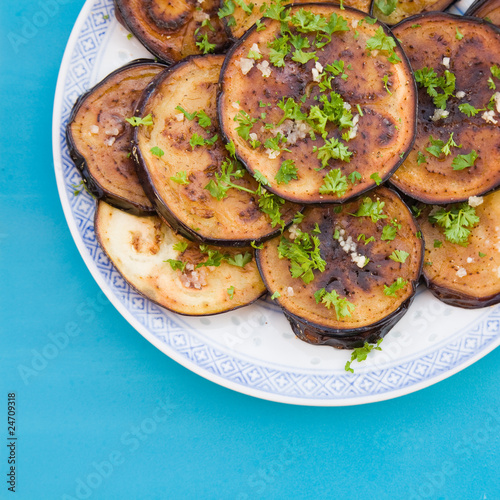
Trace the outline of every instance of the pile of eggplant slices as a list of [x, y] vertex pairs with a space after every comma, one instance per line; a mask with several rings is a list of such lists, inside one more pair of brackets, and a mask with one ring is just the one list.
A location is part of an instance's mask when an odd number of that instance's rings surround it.
[[480, 1], [464, 17], [442, 13], [450, 1], [352, 0], [339, 5], [327, 2], [284, 4], [280, 1], [210, 0], [159, 1], [115, 0], [117, 18], [156, 58], [136, 60], [112, 73], [77, 100], [67, 128], [67, 139], [74, 163], [81, 170], [85, 187], [98, 199], [94, 226], [99, 243], [126, 281], [142, 295], [173, 312], [186, 315], [213, 315], [248, 305], [267, 292], [281, 307], [297, 337], [309, 343], [351, 349], [372, 349], [408, 310], [422, 276], [431, 292], [445, 303], [464, 308], [485, 307], [500, 302], [500, 189], [500, 125], [500, 28], [500, 0]]

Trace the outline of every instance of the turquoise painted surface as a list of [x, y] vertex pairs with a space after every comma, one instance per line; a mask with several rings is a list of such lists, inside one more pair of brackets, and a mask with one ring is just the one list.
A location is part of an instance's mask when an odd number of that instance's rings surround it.
[[[56, 189], [51, 152], [51, 114], [57, 74], [66, 42], [83, 2], [67, 0], [19, 1], [0, 4], [0, 92], [3, 102], [0, 209], [0, 273], [2, 284], [0, 306], [0, 439], [5, 440], [0, 453], [0, 497], [32, 500], [81, 498], [104, 499], [277, 499], [288, 498], [417, 499], [421, 498], [479, 500], [500, 498], [499, 456], [500, 452], [500, 353], [498, 349], [468, 369], [428, 389], [391, 401], [352, 408], [317, 408], [295, 407], [257, 400], [220, 387], [194, 375], [158, 351], [130, 327], [102, 295], [79, 256], [66, 225]], [[16, 393], [16, 493], [8, 492], [7, 394]]]

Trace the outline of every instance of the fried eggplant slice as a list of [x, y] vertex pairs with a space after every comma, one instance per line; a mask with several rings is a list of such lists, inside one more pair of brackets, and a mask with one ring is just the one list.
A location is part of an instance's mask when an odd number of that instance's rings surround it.
[[416, 127], [416, 88], [409, 64], [401, 48], [387, 29], [358, 11], [329, 4], [308, 4], [285, 8], [279, 15], [282, 22], [268, 18], [262, 21], [267, 29], [259, 31], [254, 27], [235, 44], [227, 56], [221, 73], [218, 109], [222, 131], [226, 139], [235, 143], [237, 156], [252, 174], [266, 177], [271, 191], [284, 198], [299, 203], [335, 203], [344, 202], [378, 185], [390, 177], [412, 146]]
[[480, 308], [500, 303], [500, 190], [484, 196], [472, 198], [466, 203], [442, 207], [425, 206], [418, 219], [425, 242], [425, 262], [423, 274], [428, 287], [435, 296], [447, 304], [464, 308]]
[[[219, 17], [224, 20], [226, 28], [231, 39], [235, 40], [239, 38], [258, 21], [264, 16], [270, 14], [274, 4], [280, 3], [278, 1], [254, 0], [250, 2], [231, 0], [222, 0], [219, 12]], [[371, 0], [345, 0], [342, 5], [357, 9], [366, 13], [370, 12]], [[297, 1], [284, 2], [280, 2], [284, 4], [288, 3], [297, 5], [306, 3], [310, 3], [310, 0], [295, 0]], [[314, 3], [333, 3], [328, 0], [322, 0]]]
[[282, 230], [292, 219], [301, 206], [281, 200], [262, 189], [259, 184], [230, 154], [221, 139], [216, 110], [216, 92], [219, 75], [224, 55], [193, 56], [174, 66], [160, 75], [147, 89], [140, 104], [139, 116], [152, 116], [153, 125], [137, 127], [134, 139], [134, 155], [137, 160], [138, 172], [147, 194], [154, 203], [156, 209], [173, 228], [185, 237], [212, 244], [246, 246], [253, 241], [259, 242], [272, 237]]
[[199, 2], [192, 0], [115, 0], [116, 14], [117, 20], [122, 24], [153, 54], [160, 59], [168, 63], [174, 63], [190, 55], [223, 51], [228, 44], [228, 40], [221, 22], [218, 16], [219, 0], [206, 0]]
[[468, 9], [465, 14], [467, 16], [471, 16], [485, 19], [487, 21], [500, 27], [500, 0], [476, 0]]
[[394, 34], [400, 39], [413, 67], [419, 88], [419, 104], [417, 136], [413, 150], [391, 179], [392, 183], [402, 191], [412, 197], [429, 204], [442, 204], [459, 202], [495, 189], [500, 183], [500, 30], [481, 20], [438, 13], [431, 13], [413, 17], [394, 27]]
[[128, 214], [103, 202], [99, 202], [95, 218], [95, 230], [100, 245], [123, 277], [132, 287], [145, 297], [166, 308], [179, 314], [197, 316], [209, 315], [229, 311], [249, 304], [259, 298], [266, 290], [259, 275], [252, 248], [236, 249], [210, 247], [193, 243], [179, 236], [156, 216], [148, 216], [140, 217]]
[[407, 207], [394, 191], [381, 187], [356, 200], [340, 206], [306, 207], [301, 218], [280, 237], [267, 242], [257, 253], [257, 263], [266, 287], [282, 308], [296, 335], [306, 342], [343, 348], [361, 347], [365, 341], [373, 342], [384, 336], [405, 313], [412, 301], [421, 272], [423, 259], [423, 242], [419, 237], [417, 224]]
[[134, 127], [125, 120], [133, 116], [135, 108], [144, 89], [166, 66], [149, 60], [136, 60], [112, 73], [94, 87], [79, 98], [74, 106], [66, 131], [67, 142], [71, 157], [82, 174], [89, 191], [98, 198], [125, 210], [138, 214], [154, 211], [152, 204], [146, 196], [140, 184], [131, 155], [131, 141]]
[[373, 0], [371, 15], [388, 25], [392, 26], [411, 16], [432, 11], [443, 11], [452, 5], [457, 0]]

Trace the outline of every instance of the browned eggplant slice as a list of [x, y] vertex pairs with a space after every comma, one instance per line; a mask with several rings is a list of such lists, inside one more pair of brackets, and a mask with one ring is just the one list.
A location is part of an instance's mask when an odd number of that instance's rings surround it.
[[103, 202], [99, 202], [95, 218], [95, 229], [98, 240], [103, 249], [125, 280], [142, 295], [160, 305], [179, 314], [197, 316], [216, 314], [238, 308], [249, 304], [259, 298], [266, 290], [259, 275], [252, 248], [238, 249], [208, 247], [191, 242], [179, 236], [156, 216], [138, 217], [119, 210]]
[[176, 62], [190, 55], [212, 52], [219, 52], [226, 47], [228, 40], [221, 22], [218, 16], [219, 0], [204, 0], [200, 3], [193, 0], [177, 0], [173, 1], [157, 0], [115, 0], [116, 14], [118, 21], [131, 31], [144, 46], [157, 57], [162, 60], [171, 63]]
[[[425, 254], [424, 277], [428, 287], [436, 297], [448, 304], [465, 308], [478, 308], [500, 303], [500, 190], [482, 197], [470, 198], [469, 205], [465, 204], [446, 208], [428, 206], [423, 210], [418, 219], [425, 241]], [[475, 207], [475, 216], [480, 218], [473, 226], [463, 226], [470, 233], [461, 244], [454, 242], [458, 231], [456, 223], [450, 229], [451, 242], [442, 225], [438, 224], [435, 218], [429, 219], [429, 215], [441, 218], [439, 210], [446, 212], [453, 208], [457, 211], [468, 213], [471, 204]]]
[[371, 14], [381, 21], [390, 26], [394, 25], [411, 16], [432, 11], [443, 11], [452, 5], [457, 0], [373, 0]]
[[[414, 69], [417, 81], [420, 75], [418, 126], [417, 136], [413, 150], [391, 179], [393, 184], [408, 195], [425, 203], [440, 204], [467, 200], [471, 196], [484, 194], [500, 184], [500, 93], [500, 78], [493, 76], [500, 63], [500, 30], [484, 21], [439, 13], [428, 13], [406, 20], [394, 28], [394, 34], [400, 39]], [[438, 96], [430, 97], [427, 87]]]
[[467, 16], [472, 16], [484, 19], [500, 27], [500, 0], [476, 0], [468, 9], [465, 14]]
[[[231, 38], [235, 40], [239, 38], [261, 18], [265, 11], [265, 8], [273, 3], [265, 0], [256, 0], [244, 3], [244, 8], [234, 0], [221, 0], [221, 6], [220, 15], [223, 20]], [[345, 0], [342, 5], [357, 9], [366, 13], [370, 11], [371, 0]], [[306, 3], [310, 3], [310, 0], [297, 0], [289, 3], [297, 5]], [[321, 0], [314, 3], [332, 3], [331, 0]]]
[[131, 144], [133, 127], [125, 120], [133, 116], [136, 105], [144, 88], [164, 69], [165, 65], [146, 60], [137, 60], [115, 71], [78, 99], [73, 109], [67, 128], [67, 141], [71, 157], [82, 173], [90, 192], [98, 198], [125, 210], [138, 214], [154, 211], [152, 204], [146, 196], [139, 182], [131, 154]]
[[[207, 56], [195, 56], [174, 66], [160, 75], [148, 88], [140, 105], [139, 116], [152, 115], [154, 125], [138, 127], [134, 138], [136, 146], [134, 153], [137, 159], [139, 175], [146, 191], [158, 211], [171, 226], [186, 237], [214, 244], [243, 246], [269, 238], [281, 231], [283, 227], [258, 207], [263, 201], [257, 193], [259, 185], [244, 168], [231, 158], [221, 139], [216, 110], [216, 92], [219, 75], [224, 56], [211, 55]], [[276, 197], [267, 194], [265, 200], [274, 200], [278, 203], [284, 225], [288, 224], [301, 206], [288, 202], [281, 204]], [[206, 188], [216, 182], [223, 168], [227, 176], [216, 185], [225, 186], [228, 180], [239, 187], [228, 189], [225, 194], [221, 191], [219, 197], [214, 197], [214, 192]], [[234, 167], [233, 175], [229, 178], [227, 172]]]
[[410, 66], [397, 42], [385, 28], [358, 11], [329, 4], [309, 4], [285, 9], [282, 14], [291, 22], [283, 23], [268, 18], [263, 20], [264, 30], [251, 29], [236, 44], [227, 55], [221, 75], [218, 108], [222, 131], [228, 141], [233, 141], [239, 158], [252, 174], [264, 176], [270, 184], [269, 189], [283, 198], [299, 203], [334, 203], [343, 202], [372, 188], [390, 177], [412, 146], [416, 127], [416, 89]]
[[298, 337], [310, 343], [330, 345], [335, 347], [354, 348], [383, 337], [404, 314], [411, 303], [420, 277], [423, 259], [423, 241], [419, 238], [417, 224], [407, 207], [394, 191], [381, 187], [356, 200], [340, 206], [306, 207], [302, 222], [292, 225], [283, 237], [266, 242], [263, 249], [257, 251], [257, 261], [264, 283], [279, 303]]

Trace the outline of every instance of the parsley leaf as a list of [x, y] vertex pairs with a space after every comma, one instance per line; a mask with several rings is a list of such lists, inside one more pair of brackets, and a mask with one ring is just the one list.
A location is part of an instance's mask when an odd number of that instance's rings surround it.
[[234, 188], [254, 194], [254, 191], [239, 185], [233, 183], [232, 181], [243, 177], [245, 173], [244, 169], [238, 164], [227, 158], [221, 165], [220, 173], [215, 171], [215, 179], [211, 179], [207, 185], [203, 188], [208, 190], [212, 196], [218, 200], [222, 200], [227, 196], [227, 192], [230, 188]]
[[173, 249], [179, 252], [179, 253], [183, 253], [187, 248], [188, 247], [188, 243], [185, 241], [180, 241], [173, 245]]
[[382, 180], [379, 175], [378, 172], [376, 172], [370, 176], [370, 180], [371, 178], [376, 184], [378, 187], [382, 182]]
[[369, 51], [377, 50], [386, 53], [389, 62], [395, 64], [402, 61], [396, 54], [394, 50], [396, 46], [396, 42], [392, 36], [386, 34], [382, 26], [379, 26], [374, 36], [373, 36], [367, 40], [366, 47]]
[[153, 115], [149, 114], [143, 118], [132, 116], [134, 117], [127, 118], [125, 119], [128, 123], [134, 127], [141, 126], [139, 125], [149, 126], [153, 126], [153, 121], [152, 116]]
[[286, 119], [297, 120], [304, 120], [308, 117], [300, 109], [300, 105], [291, 98], [287, 98], [286, 102], [284, 96], [283, 99], [276, 105], [283, 110], [284, 114], [281, 119], [277, 124], [278, 126], [282, 124]]
[[333, 304], [333, 306], [338, 320], [349, 316], [350, 317], [355, 308], [354, 304], [350, 302], [344, 297], [339, 296], [339, 295], [334, 289], [330, 292], [326, 292], [325, 288], [322, 288], [313, 294], [317, 303], [323, 303], [327, 309], [330, 309]]
[[252, 261], [252, 254], [249, 252], [245, 252], [245, 254], [236, 254], [232, 257], [227, 257], [226, 259], [229, 264], [238, 267], [243, 267], [248, 263]]
[[280, 168], [275, 177], [276, 182], [277, 181], [278, 185], [282, 183], [288, 184], [292, 180], [297, 180], [298, 178], [297, 174], [298, 170], [293, 160], [287, 159], [282, 162]]
[[188, 113], [182, 106], [178, 105], [175, 109], [182, 112], [187, 119], [191, 121], [192, 120], [196, 117], [198, 113], [196, 111], [192, 113]]
[[471, 230], [469, 229], [479, 222], [479, 218], [476, 214], [475, 208], [465, 203], [452, 206], [449, 211], [443, 208], [427, 218], [431, 224], [436, 224], [444, 229], [444, 235], [448, 241], [464, 246], [468, 246], [468, 240]]
[[228, 296], [229, 294], [230, 299], [233, 299], [235, 290], [234, 286], [232, 286], [227, 289]]
[[396, 262], [404, 264], [409, 255], [409, 253], [405, 252], [405, 251], [397, 249], [393, 251], [389, 257], [389, 259], [390, 259]]
[[469, 168], [473, 166], [478, 156], [475, 150], [473, 150], [467, 155], [458, 155], [454, 158], [452, 162], [453, 170], [462, 170], [466, 168]]
[[390, 286], [388, 288], [385, 284], [384, 287], [384, 295], [388, 296], [392, 296], [396, 297], [397, 296], [396, 292], [406, 287], [408, 283], [409, 282], [400, 277], [398, 277], [394, 283]]
[[200, 51], [204, 54], [208, 53], [213, 52], [216, 47], [216, 45], [209, 42], [208, 39], [208, 34], [204, 34], [197, 38], [202, 40], [196, 41], [196, 45]]
[[284, 237], [281, 238], [278, 248], [279, 259], [286, 258], [290, 261], [290, 273], [293, 278], [300, 278], [307, 284], [314, 280], [314, 270], [318, 270], [322, 272], [325, 270], [326, 263], [322, 258], [320, 252], [320, 239], [316, 236], [312, 236], [298, 229], [296, 238], [292, 241], [290, 241]]
[[319, 194], [334, 194], [340, 197], [344, 195], [348, 187], [347, 180], [346, 176], [342, 174], [340, 169], [333, 169], [324, 176], [323, 183], [319, 189]]
[[236, 116], [234, 117], [234, 121], [238, 121], [239, 125], [236, 129], [239, 136], [248, 141], [250, 132], [253, 126], [257, 121], [257, 119], [252, 117], [247, 113], [243, 110], [240, 110]]
[[439, 139], [434, 139], [432, 135], [429, 137], [429, 141], [432, 145], [425, 150], [437, 158], [439, 158], [443, 152], [447, 157], [451, 152], [451, 147], [457, 147], [461, 149], [462, 145], [457, 145], [453, 139], [454, 133], [451, 133], [449, 138], [446, 143]]
[[172, 259], [168, 259], [164, 262], [168, 262], [173, 270], [179, 270], [184, 271], [185, 267], [186, 267], [186, 263], [179, 260]]
[[332, 138], [325, 141], [325, 144], [321, 147], [316, 149], [318, 158], [322, 163], [322, 167], [318, 170], [320, 170], [328, 166], [330, 159], [338, 159], [345, 162], [349, 163], [351, 157], [353, 153], [342, 143], [336, 138]]
[[381, 202], [380, 200], [372, 201], [370, 197], [364, 198], [362, 203], [355, 214], [351, 214], [357, 217], [361, 217], [363, 216], [370, 217], [374, 223], [381, 219], [387, 218], [387, 215], [383, 214], [382, 211], [385, 205], [385, 202]]
[[389, 16], [393, 13], [396, 8], [397, 4], [397, 0], [375, 0], [375, 5], [382, 14], [386, 15], [384, 16]]
[[175, 176], [170, 177], [171, 180], [179, 184], [183, 185], [187, 185], [191, 182], [187, 179], [187, 172], [185, 171], [180, 171], [175, 174]]
[[485, 111], [485, 108], [479, 109], [474, 108], [473, 106], [467, 103], [463, 103], [458, 106], [459, 110], [463, 113], [467, 115], [469, 117], [474, 116], [481, 111]]
[[363, 347], [354, 349], [351, 355], [351, 360], [346, 363], [345, 367], [345, 371], [349, 372], [354, 373], [354, 371], [351, 367], [351, 363], [356, 360], [359, 362], [366, 360], [368, 355], [372, 350], [376, 350], [381, 351], [380, 345], [383, 339], [382, 338], [378, 340], [376, 345], [372, 345], [366, 342], [365, 342]]
[[160, 158], [164, 155], [164, 151], [160, 148], [158, 146], [154, 146], [154, 147], [150, 149], [150, 151], [151, 153], [159, 158]]
[[355, 184], [362, 179], [362, 177], [360, 173], [356, 171], [353, 171], [352, 173], [347, 176], [349, 180], [352, 184]]
[[280, 225], [283, 231], [285, 223], [281, 216], [280, 207], [286, 202], [283, 199], [269, 192], [260, 185], [256, 193], [259, 195], [259, 210], [270, 217], [271, 225], [274, 229], [277, 225]]
[[[435, 105], [442, 109], [446, 109], [446, 105], [448, 98], [452, 95], [455, 90], [455, 83], [456, 79], [454, 74], [447, 70], [445, 70], [443, 77], [438, 77], [436, 73], [432, 68], [425, 67], [414, 72], [415, 80], [421, 87], [425, 87], [429, 96], [431, 96]], [[436, 88], [440, 88], [444, 92], [441, 94], [437, 92]]]

